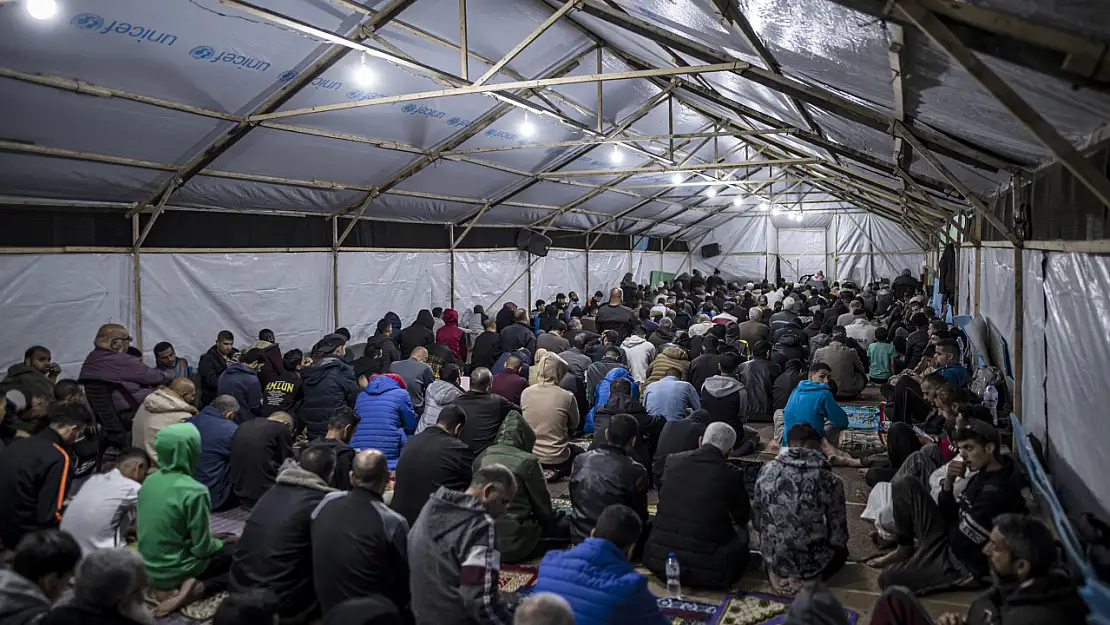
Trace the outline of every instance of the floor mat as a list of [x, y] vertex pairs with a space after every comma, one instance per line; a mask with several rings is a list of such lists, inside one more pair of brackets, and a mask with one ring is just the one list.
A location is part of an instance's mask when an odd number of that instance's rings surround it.
[[[571, 500], [564, 498], [552, 498], [552, 506], [555, 511], [562, 510], [569, 515], [573, 509]], [[648, 514], [653, 517], [657, 514], [657, 504], [648, 503]]]
[[525, 593], [533, 587], [536, 581], [538, 573], [538, 565], [502, 565], [499, 578], [499, 588], [502, 593]]
[[[714, 620], [709, 622], [713, 625], [778, 625], [784, 622], [785, 614], [794, 599], [761, 593], [740, 593], [726, 597]], [[845, 615], [848, 620], [849, 625], [856, 625], [860, 614], [852, 610], [845, 609]]]
[[676, 599], [671, 597], [657, 597], [657, 603], [664, 615], [672, 625], [707, 625], [712, 622], [720, 607], [716, 604], [706, 603], [689, 600]]
[[842, 405], [843, 410], [847, 413], [849, 421], [849, 429], [856, 430], [880, 430], [880, 411], [878, 406]]
[[210, 520], [211, 529], [212, 533], [232, 533], [237, 535], [241, 535], [246, 521], [250, 514], [250, 511], [241, 507], [237, 507], [230, 510], [212, 513]]

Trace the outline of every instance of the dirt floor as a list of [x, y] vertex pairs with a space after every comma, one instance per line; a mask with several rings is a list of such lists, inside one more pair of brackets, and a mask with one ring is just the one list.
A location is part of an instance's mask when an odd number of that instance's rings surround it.
[[[860, 613], [859, 625], [870, 625], [870, 613], [880, 594], [877, 583], [878, 572], [863, 563], [877, 553], [868, 536], [874, 526], [858, 517], [865, 507], [870, 490], [857, 468], [837, 468], [833, 471], [844, 481], [848, 510], [849, 534], [849, 564], [828, 582], [844, 606]], [[954, 592], [934, 595], [923, 602], [934, 617], [947, 612], [966, 614], [966, 609], [977, 593]], [[770, 589], [757, 551], [753, 556], [753, 561], [743, 579], [734, 590], [770, 593]], [[684, 598], [710, 603], [722, 603], [727, 592], [701, 592], [684, 588]], [[569, 483], [565, 479], [548, 485], [553, 498], [568, 498]], [[858, 401], [852, 403], [877, 405], [881, 400], [877, 388], [872, 386], [867, 389]], [[773, 428], [772, 424], [751, 424], [760, 433], [761, 447], [772, 437]], [[653, 592], [659, 595], [665, 594], [665, 584], [646, 571], [642, 570], [649, 577]], [[769, 461], [774, 456], [759, 452], [751, 457]], [[649, 496], [649, 504], [657, 504], [657, 497], [653, 491]]]

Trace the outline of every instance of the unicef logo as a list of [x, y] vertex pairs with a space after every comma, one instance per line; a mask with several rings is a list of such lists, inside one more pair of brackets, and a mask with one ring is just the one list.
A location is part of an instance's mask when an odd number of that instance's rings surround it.
[[213, 48], [206, 46], [196, 46], [190, 50], [189, 54], [192, 58], [200, 60], [207, 59], [213, 56], [214, 52]]
[[288, 82], [294, 79], [298, 74], [298, 72], [292, 70], [288, 70], [279, 75], [278, 80], [282, 82]]
[[78, 28], [92, 30], [100, 28], [103, 24], [104, 21], [102, 17], [98, 15], [89, 13], [80, 13], [71, 18], [70, 23]]
[[356, 100], [361, 98], [363, 94], [360, 90], [352, 90], [346, 93], [346, 99]]
[[406, 113], [411, 113], [415, 111], [417, 107], [415, 104], [408, 104], [403, 107], [402, 111]]
[[454, 126], [459, 124], [460, 120], [458, 117], [455, 117], [451, 118], [447, 121], [448, 125]]
[[494, 136], [499, 132], [495, 129], [490, 128], [492, 129], [487, 130], [485, 133], [488, 136]]

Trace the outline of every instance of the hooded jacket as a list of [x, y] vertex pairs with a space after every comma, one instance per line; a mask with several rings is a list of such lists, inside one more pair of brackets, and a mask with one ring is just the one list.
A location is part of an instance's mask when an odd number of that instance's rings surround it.
[[244, 507], [251, 508], [273, 485], [284, 462], [293, 456], [292, 447], [292, 434], [287, 424], [267, 419], [254, 419], [240, 426], [236, 431], [231, 442], [230, 471], [235, 494]]
[[9, 569], [0, 569], [0, 623], [7, 625], [31, 625], [38, 622], [40, 618], [50, 610], [51, 603], [38, 585]]
[[831, 470], [822, 451], [800, 447], [784, 447], [776, 458], [763, 466], [756, 481], [753, 498], [760, 512], [754, 523], [760, 532], [761, 552], [768, 569], [780, 577], [806, 579], [819, 575], [833, 559], [836, 550], [846, 548], [848, 537], [845, 497], [843, 483]]
[[24, 535], [40, 529], [57, 527], [62, 516], [62, 509], [70, 478], [71, 451], [54, 429], [47, 427], [36, 435], [16, 440], [0, 455], [0, 537], [4, 546], [13, 550]]
[[656, 346], [640, 336], [633, 335], [624, 340], [621, 346], [625, 351], [628, 359], [630, 372], [635, 380], [642, 385], [646, 382], [651, 364], [656, 355]]
[[666, 371], [671, 368], [676, 368], [682, 372], [683, 379], [688, 378], [690, 362], [687, 353], [682, 348], [675, 345], [672, 345], [667, 347], [656, 357], [651, 366], [649, 375], [646, 382], [649, 385], [662, 379], [666, 375]]
[[251, 349], [260, 349], [264, 358], [262, 367], [256, 372], [261, 386], [265, 387], [270, 382], [279, 379], [286, 372], [283, 363], [283, 356], [279, 345], [268, 341], [259, 340], [249, 346], [247, 352]]
[[465, 362], [467, 357], [467, 350], [465, 337], [465, 331], [459, 327], [459, 316], [457, 310], [448, 308], [443, 311], [442, 319], [444, 323], [443, 327], [439, 328], [436, 334], [436, 341], [447, 345], [451, 350], [456, 358], [461, 362]]
[[55, 383], [48, 377], [30, 366], [20, 362], [10, 366], [6, 377], [0, 383], [0, 395], [14, 389], [22, 391], [28, 399], [35, 396], [53, 400]]
[[200, 434], [200, 452], [193, 474], [198, 481], [207, 486], [210, 492], [212, 509], [219, 510], [233, 493], [233, 489], [230, 468], [231, 441], [237, 429], [236, 422], [227, 419], [210, 405], [186, 421], [196, 427]]
[[671, 621], [663, 615], [655, 597], [649, 589], [647, 578], [636, 570], [622, 551], [610, 541], [599, 538], [587, 538], [584, 542], [568, 550], [549, 552], [540, 563], [538, 578], [533, 592], [550, 592], [560, 595], [570, 603], [576, 623], [596, 625], [665, 625]]
[[495, 324], [497, 333], [499, 333], [506, 328], [513, 325], [516, 306], [510, 302], [506, 302], [503, 306], [497, 313], [495, 317]]
[[717, 375], [706, 380], [701, 391], [701, 408], [710, 412], [711, 422], [723, 422], [731, 426], [739, 434], [747, 420], [747, 401], [748, 391], [745, 385], [735, 377], [723, 375]]
[[327, 433], [327, 422], [336, 409], [343, 405], [353, 407], [360, 390], [352, 367], [340, 358], [333, 356], [326, 356], [301, 370], [301, 376], [304, 383], [304, 400], [297, 417], [305, 425], [309, 440], [321, 438]]
[[389, 468], [393, 469], [407, 440], [406, 431], [415, 430], [417, 417], [412, 405], [410, 397], [400, 376], [393, 374], [372, 376], [364, 390], [355, 401], [355, 412], [361, 417], [349, 446], [359, 451], [370, 448], [377, 449], [384, 454], [389, 462]]
[[500, 355], [503, 352], [501, 348], [501, 335], [497, 332], [483, 332], [475, 337], [473, 347], [471, 354], [471, 363], [475, 368], [480, 367], [492, 368]]
[[219, 395], [217, 391], [220, 376], [229, 364], [227, 358], [218, 352], [218, 345], [212, 345], [200, 358], [198, 363], [199, 385], [198, 391], [201, 399], [201, 405], [206, 406]]
[[628, 370], [619, 366], [610, 369], [596, 386], [593, 390], [593, 406], [587, 414], [583, 427], [584, 431], [588, 433], [595, 431], [594, 419], [596, 412], [600, 406], [606, 405], [609, 399], [610, 387], [613, 381], [619, 378], [626, 378], [633, 386], [633, 397], [637, 395], [637, 385]]
[[534, 354], [536, 350], [535, 337], [533, 330], [525, 323], [514, 323], [500, 331], [501, 345], [502, 352], [513, 352], [522, 349], [526, 349], [530, 354]]
[[435, 380], [427, 389], [425, 394], [424, 411], [415, 430], [416, 435], [428, 428], [435, 425], [443, 408], [465, 393], [461, 388], [443, 380]]
[[128, 354], [95, 347], [87, 356], [82, 366], [79, 377], [82, 380], [95, 380], [122, 385], [123, 391], [114, 391], [112, 396], [114, 406], [118, 412], [134, 413], [153, 389], [164, 384], [164, 376], [157, 370], [147, 366], [137, 359]]
[[666, 564], [670, 553], [674, 553], [680, 563], [681, 580], [683, 584], [703, 588], [728, 588], [740, 577], [749, 558], [747, 537], [740, 539], [733, 525], [746, 529], [752, 513], [742, 470], [728, 461], [724, 452], [711, 445], [703, 445], [698, 449], [673, 455], [668, 460], [665, 480], [673, 486], [659, 491], [659, 505], [644, 552], [644, 565], [660, 579], [666, 579]]
[[569, 488], [572, 505], [571, 524], [571, 535], [574, 542], [582, 541], [589, 536], [601, 514], [609, 506], [615, 504], [626, 504], [638, 513], [642, 521], [647, 521], [647, 491], [650, 485], [646, 468], [630, 457], [623, 448], [606, 443], [593, 450], [579, 455], [574, 459]]
[[673, 330], [668, 328], [659, 327], [649, 336], [648, 341], [654, 346], [656, 350], [660, 350], [664, 349], [664, 346], [675, 341], [675, 334]]
[[710, 416], [707, 410], [697, 410], [684, 419], [666, 422], [661, 430], [652, 463], [653, 482], [657, 491], [662, 489], [664, 471], [668, 458], [672, 455], [683, 452], [697, 449], [701, 438], [710, 422]]
[[580, 419], [577, 402], [572, 392], [563, 389], [560, 384], [568, 369], [567, 364], [555, 354], [548, 353], [543, 356], [533, 368], [538, 374], [538, 383], [525, 389], [520, 397], [524, 418], [535, 433], [534, 453], [542, 464], [556, 465], [567, 461], [570, 456], [569, 443], [571, 434], [578, 426]]
[[771, 359], [783, 369], [789, 360], [798, 359], [805, 361], [808, 355], [807, 346], [808, 338], [801, 328], [796, 326], [787, 326], [776, 334], [772, 348]]
[[801, 381], [792, 393], [784, 410], [784, 424], [783, 437], [780, 443], [786, 446], [786, 435], [792, 426], [799, 423], [806, 422], [813, 426], [818, 432], [823, 432], [826, 420], [842, 430], [848, 428], [849, 423], [847, 415], [843, 409], [837, 403], [827, 384], [820, 384], [806, 379]]
[[137, 506], [137, 518], [143, 520], [138, 525], [138, 551], [142, 556], [151, 586], [157, 589], [176, 589], [185, 581], [202, 573], [208, 565], [210, 557], [223, 547], [223, 541], [211, 536], [210, 524], [211, 502], [208, 488], [192, 477], [200, 454], [201, 442], [200, 433], [192, 423], [181, 423], [168, 426], [159, 432], [155, 440], [160, 469], [147, 477], [140, 488]]
[[[599, 385], [612, 370], [619, 368], [628, 369], [617, 359], [607, 357], [603, 357], [602, 359], [589, 365], [585, 372], [585, 381], [587, 392], [587, 398], [594, 406], [599, 403], [596, 396], [597, 390]], [[629, 379], [631, 379], [631, 373], [629, 373]]]
[[235, 418], [236, 422], [240, 424], [261, 415], [262, 401], [262, 392], [258, 372], [245, 364], [237, 363], [231, 363], [220, 376], [217, 391], [219, 395], [229, 395], [235, 398], [239, 404], [239, 411]]
[[510, 625], [512, 617], [499, 592], [500, 553], [496, 525], [486, 506], [476, 498], [466, 493], [440, 488], [430, 498], [423, 512], [410, 531], [408, 541], [410, 572], [410, 587], [419, 591], [413, 593], [412, 610], [417, 625]]
[[154, 446], [154, 442], [157, 435], [163, 428], [176, 423], [181, 423], [192, 417], [198, 411], [178, 395], [167, 388], [159, 388], [148, 395], [134, 417], [132, 431], [132, 446], [144, 449], [156, 464], [157, 453]]
[[259, 500], [245, 524], [228, 575], [229, 591], [240, 592], [255, 589], [267, 589], [279, 598], [279, 617], [282, 624], [307, 624], [319, 615], [319, 602], [314, 589], [312, 552], [311, 515], [327, 494], [334, 491], [323, 479], [289, 461], [277, 477], [275, 485]]
[[494, 464], [504, 465], [515, 475], [518, 490], [505, 512], [496, 522], [503, 561], [513, 563], [526, 560], [539, 542], [543, 527], [555, 522], [556, 518], [539, 459], [531, 453], [537, 437], [532, 429], [520, 414], [514, 411], [505, 420], [494, 444], [487, 448], [474, 463], [475, 470]]
[[773, 386], [776, 380], [781, 374], [782, 368], [769, 359], [763, 358], [757, 358], [742, 364], [740, 376], [747, 388], [747, 407], [749, 420], [770, 422], [775, 411]]
[[1074, 582], [1062, 571], [1053, 571], [1046, 575], [1030, 579], [1017, 585], [997, 586], [973, 601], [968, 611], [967, 625], [1067, 625], [1083, 623], [1089, 611], [1088, 606], [1079, 594]]
[[419, 311], [415, 321], [401, 332], [399, 339], [402, 358], [409, 358], [413, 350], [417, 347], [427, 347], [436, 342], [434, 331], [435, 320], [432, 315], [430, 310], [424, 309]]
[[402, 329], [402, 323], [400, 318], [394, 311], [389, 311], [382, 317], [390, 322], [392, 329], [392, 337], [398, 337]]
[[[380, 349], [382, 353], [382, 361], [387, 369], [392, 362], [402, 359], [400, 351], [392, 335], [388, 335], [376, 333], [366, 341], [366, 351], [373, 347]], [[394, 328], [393, 332], [395, 336], [400, 331]]]
[[855, 350], [840, 342], [832, 341], [826, 346], [818, 350], [814, 355], [814, 361], [823, 362], [831, 368], [830, 378], [836, 383], [838, 396], [844, 398], [852, 398], [858, 395], [868, 384], [867, 371]]

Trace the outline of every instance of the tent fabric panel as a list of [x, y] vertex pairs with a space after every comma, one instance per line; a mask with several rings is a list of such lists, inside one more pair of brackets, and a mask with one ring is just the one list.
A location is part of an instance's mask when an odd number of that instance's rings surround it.
[[166, 172], [127, 166], [0, 152], [0, 192], [6, 195], [69, 200], [124, 202], [141, 201], [170, 175]]
[[590, 252], [589, 257], [589, 283], [592, 291], [602, 291], [607, 299], [609, 289], [619, 286], [625, 274], [630, 271], [630, 253], [625, 251], [606, 251], [604, 252]]
[[340, 252], [339, 257], [339, 324], [351, 331], [354, 342], [360, 342], [375, 332], [377, 322], [388, 312], [395, 312], [401, 319], [404, 328], [412, 323], [421, 309], [437, 307], [450, 308], [450, 254], [441, 252]]
[[472, 309], [474, 305], [482, 305], [492, 317], [506, 303], [511, 302], [520, 307], [531, 308], [526, 272], [531, 260], [525, 252], [512, 251], [479, 252], [465, 251], [455, 251], [455, 305], [458, 310]]
[[527, 179], [520, 176], [467, 163], [440, 160], [404, 181], [397, 187], [401, 189], [426, 193], [442, 193], [446, 190], [450, 195], [471, 198], [491, 198]]
[[1047, 407], [1046, 382], [1048, 371], [1046, 360], [1046, 316], [1044, 263], [1045, 252], [1037, 250], [1023, 250], [1023, 337], [1022, 424], [1026, 431], [1044, 442], [1047, 431]]
[[882, 278], [888, 278], [892, 280], [906, 269], [910, 269], [912, 275], [918, 276], [925, 265], [925, 256], [922, 252], [912, 253], [905, 253], [893, 252], [891, 253], [875, 254], [871, 257], [873, 270], [867, 280], [869, 282], [876, 281]]
[[366, 195], [363, 191], [335, 190], [220, 178], [204, 175], [196, 175], [174, 194], [174, 203], [187, 206], [196, 206], [216, 209], [226, 207], [234, 209], [260, 212], [285, 210], [292, 211], [328, 213], [361, 200]]
[[532, 266], [532, 299], [542, 299], [546, 302], [553, 302], [558, 293], [567, 294], [574, 290], [579, 296], [580, 301], [585, 302], [589, 297], [586, 293], [586, 253], [580, 251], [558, 250], [550, 250], [547, 256], [538, 259]]
[[978, 277], [975, 271], [975, 250], [971, 247], [961, 247], [957, 249], [958, 259], [959, 296], [957, 302], [957, 314], [962, 315], [972, 315], [974, 311], [974, 295]]
[[93, 340], [98, 326], [109, 323], [119, 323], [131, 328], [134, 318], [132, 280], [132, 260], [129, 254], [42, 254], [5, 256], [0, 264], [0, 300], [3, 304], [5, 332], [0, 335], [0, 352], [9, 357], [21, 356], [30, 345], [45, 345], [51, 350], [53, 361], [61, 365], [63, 378], [77, 378], [84, 359], [93, 348]]
[[981, 251], [981, 274], [979, 278], [982, 282], [980, 305], [980, 313], [992, 321], [995, 326], [1010, 346], [1011, 354], [1014, 347], [1014, 298], [1013, 294], [1014, 276], [1014, 249], [984, 247]]
[[1110, 440], [1110, 422], [1105, 418], [1106, 406], [1110, 404], [1110, 387], [1106, 384], [1105, 363], [1110, 362], [1110, 346], [1105, 339], [1110, 333], [1110, 308], [1105, 297], [1091, 297], [1091, 285], [1110, 285], [1110, 257], [1084, 254], [1048, 253], [1044, 279], [1046, 310], [1045, 342], [1048, 356], [1047, 405], [1052, 407], [1047, 423], [1048, 463], [1056, 489], [1070, 514], [1091, 511], [1104, 518], [1110, 511], [1110, 482], [1104, 478], [1110, 471], [1110, 456], [1093, 451], [1091, 442]]
[[[200, 357], [214, 343], [217, 331], [226, 329], [234, 334], [236, 347], [243, 349], [252, 344], [262, 328], [273, 329], [283, 350], [298, 348], [306, 352], [333, 326], [332, 259], [328, 252], [306, 253], [236, 253], [146, 254], [141, 257], [143, 333], [144, 349], [149, 352], [157, 342], [168, 341], [173, 344], [178, 355], [187, 358], [196, 368]], [[133, 324], [123, 321], [134, 332]]]

